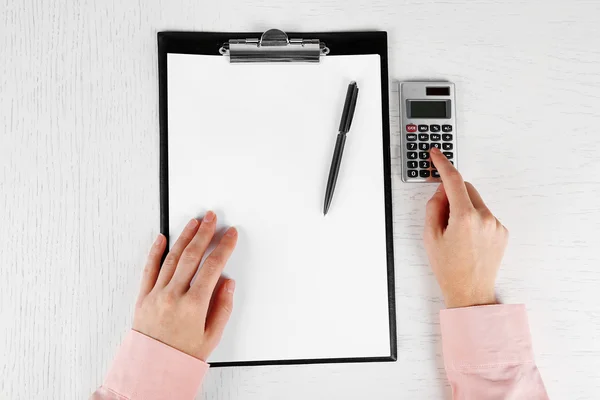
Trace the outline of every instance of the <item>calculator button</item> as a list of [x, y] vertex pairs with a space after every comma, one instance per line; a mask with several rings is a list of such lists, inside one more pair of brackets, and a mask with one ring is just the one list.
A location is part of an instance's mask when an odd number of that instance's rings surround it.
[[408, 170], [407, 173], [408, 177], [411, 178], [416, 178], [418, 175], [418, 171], [416, 170]]
[[429, 177], [430, 175], [430, 171], [428, 170], [420, 170], [420, 177], [425, 178]]
[[428, 161], [420, 161], [419, 164], [419, 168], [425, 169], [429, 168], [430, 164], [430, 162]]
[[429, 159], [429, 153], [427, 152], [420, 152], [419, 154], [419, 158], [422, 160], [426, 160]]
[[407, 162], [407, 166], [409, 169], [413, 169], [418, 167], [418, 165], [417, 161], [409, 161]]
[[410, 124], [406, 125], [406, 131], [411, 133], [416, 132], [417, 132], [417, 126], [413, 124]]
[[429, 135], [427, 134], [419, 134], [418, 137], [420, 141], [428, 141], [429, 139]]
[[407, 145], [407, 150], [416, 150], [417, 148], [417, 143], [415, 142], [408, 142]]
[[439, 178], [440, 176], [439, 172], [437, 170], [433, 170], [432, 173], [432, 177]]
[[451, 159], [453, 158], [453, 153], [451, 152], [443, 152], [443, 153], [446, 157], [446, 158], [450, 160]]
[[452, 129], [452, 125], [442, 125], [442, 131], [445, 132], [452, 132], [453, 128]]
[[445, 141], [452, 141], [453, 137], [453, 135], [451, 134], [442, 134], [442, 139]]
[[417, 140], [417, 134], [407, 134], [406, 137], [407, 141], [413, 141]]
[[423, 151], [429, 150], [429, 144], [427, 143], [419, 143], [419, 149]]
[[428, 132], [429, 128], [428, 125], [418, 125], [418, 131], [421, 132]]
[[441, 147], [440, 143], [431, 143], [430, 146], [430, 148], [436, 148], [440, 149]]
[[430, 137], [432, 141], [437, 141], [441, 140], [441, 135], [439, 134], [431, 134]]
[[442, 145], [442, 149], [445, 150], [452, 150], [453, 148], [453, 144], [451, 143], [443, 143]]
[[433, 132], [440, 132], [441, 127], [440, 126], [440, 125], [435, 124], [437, 125], [430, 125], [430, 131]]
[[417, 152], [407, 152], [407, 158], [411, 160], [417, 159]]

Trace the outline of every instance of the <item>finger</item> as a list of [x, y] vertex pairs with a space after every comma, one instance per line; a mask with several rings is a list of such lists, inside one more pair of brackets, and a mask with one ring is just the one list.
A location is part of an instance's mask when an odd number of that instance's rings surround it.
[[139, 300], [147, 295], [155, 286], [160, 270], [160, 262], [166, 246], [166, 240], [165, 235], [159, 234], [152, 246], [144, 269], [142, 279], [139, 296]]
[[492, 213], [490, 211], [484, 202], [481, 196], [474, 186], [469, 182], [465, 182], [465, 185], [472, 203], [475, 208], [476, 209], [481, 212], [488, 212]]
[[426, 215], [425, 232], [428, 234], [434, 234], [436, 235], [442, 233], [448, 225], [449, 211], [449, 204], [447, 195], [443, 183], [439, 185], [437, 190], [428, 202], [426, 208]]
[[473, 207], [463, 180], [462, 176], [443, 154], [438, 148], [432, 148], [430, 151], [430, 156], [441, 177], [447, 196], [449, 200], [450, 208], [458, 211], [472, 209]]
[[171, 249], [162, 265], [156, 284], [157, 287], [164, 287], [168, 284], [172, 277], [180, 257], [185, 248], [193, 238], [199, 227], [199, 221], [195, 219], [191, 219], [188, 223]]
[[235, 280], [229, 279], [222, 283], [214, 296], [210, 311], [207, 317], [205, 330], [207, 339], [215, 348], [221, 338], [226, 325], [231, 315], [233, 308], [233, 299], [235, 288]]
[[195, 280], [192, 285], [190, 292], [198, 298], [203, 303], [208, 304], [225, 265], [234, 250], [237, 240], [237, 230], [231, 226], [226, 232], [217, 246], [207, 258], [201, 267]]
[[216, 227], [216, 216], [214, 212], [208, 210], [202, 221], [199, 228], [191, 241], [184, 250], [181, 256], [176, 269], [169, 285], [179, 291], [183, 292], [188, 290], [191, 281], [196, 272], [203, 257], [214, 235]]

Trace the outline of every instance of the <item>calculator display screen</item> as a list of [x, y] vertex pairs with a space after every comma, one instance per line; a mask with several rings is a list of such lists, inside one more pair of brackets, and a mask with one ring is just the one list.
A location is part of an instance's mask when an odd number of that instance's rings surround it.
[[409, 112], [408, 118], [430, 118], [434, 119], [438, 118], [442, 119], [446, 119], [450, 118], [450, 100], [435, 101], [429, 100], [425, 101], [413, 100], [408, 100], [408, 108]]

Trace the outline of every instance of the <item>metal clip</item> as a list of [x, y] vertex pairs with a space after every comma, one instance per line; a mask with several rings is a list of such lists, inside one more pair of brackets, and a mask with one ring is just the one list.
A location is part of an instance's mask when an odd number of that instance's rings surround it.
[[290, 39], [286, 33], [277, 29], [272, 29], [263, 33], [260, 39], [256, 38], [242, 39], [232, 39], [222, 45], [219, 51], [222, 55], [229, 56], [231, 63], [252, 62], [320, 62], [320, 56], [328, 55], [329, 51], [325, 44], [317, 39], [302, 39], [294, 38]]

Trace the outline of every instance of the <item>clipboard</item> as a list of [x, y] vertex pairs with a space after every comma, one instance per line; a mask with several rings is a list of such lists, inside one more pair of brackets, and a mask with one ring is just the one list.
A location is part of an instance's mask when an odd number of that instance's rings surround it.
[[[272, 30], [260, 33], [158, 32], [160, 152], [160, 229], [169, 242], [172, 229], [170, 220], [169, 153], [168, 56], [174, 54], [219, 56], [228, 58], [230, 63], [251, 64], [258, 63], [262, 64], [267, 63], [318, 64], [323, 57], [337, 56], [376, 55], [380, 56], [381, 96], [382, 165], [381, 178], [383, 182], [383, 208], [385, 216], [385, 258], [387, 279], [386, 289], [389, 345], [386, 354], [355, 356], [298, 357], [247, 359], [208, 360], [212, 367], [327, 363], [379, 362], [396, 361], [397, 355], [393, 239], [392, 194], [391, 185], [389, 102], [387, 43], [387, 32], [287, 33], [277, 30]], [[331, 132], [332, 139], [336, 132]], [[329, 168], [326, 164], [324, 171]], [[337, 115], [331, 117], [337, 119]]]

